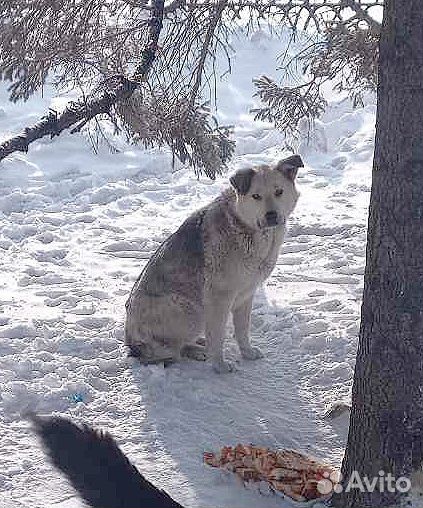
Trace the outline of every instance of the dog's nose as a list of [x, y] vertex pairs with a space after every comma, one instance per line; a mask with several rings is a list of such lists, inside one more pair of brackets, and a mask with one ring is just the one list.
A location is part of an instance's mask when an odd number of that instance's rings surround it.
[[268, 211], [265, 215], [266, 220], [268, 225], [271, 226], [277, 225], [278, 221], [278, 215], [276, 211], [272, 210], [273, 211]]

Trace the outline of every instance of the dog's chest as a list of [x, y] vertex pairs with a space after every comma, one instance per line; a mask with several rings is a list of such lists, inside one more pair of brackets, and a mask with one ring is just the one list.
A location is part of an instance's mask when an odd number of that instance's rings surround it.
[[257, 232], [256, 234], [247, 236], [243, 239], [241, 249], [240, 255], [241, 268], [247, 278], [257, 278], [263, 280], [268, 277], [275, 266], [279, 250], [283, 237], [283, 232], [275, 229], [269, 229], [269, 230]]

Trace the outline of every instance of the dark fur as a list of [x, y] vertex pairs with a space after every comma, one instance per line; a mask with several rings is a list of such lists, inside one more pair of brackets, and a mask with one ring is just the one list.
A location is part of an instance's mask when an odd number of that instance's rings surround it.
[[299, 155], [293, 155], [281, 161], [277, 164], [276, 169], [283, 172], [291, 181], [294, 181], [296, 177], [299, 168], [304, 166], [302, 159]]
[[137, 469], [120, 450], [111, 436], [107, 433], [95, 430], [86, 425], [78, 426], [64, 418], [58, 417], [44, 417], [31, 416], [35, 429], [53, 463], [71, 482], [74, 487], [85, 501], [93, 508], [183, 508], [163, 491], [157, 488], [142, 476]]
[[247, 194], [250, 188], [252, 179], [254, 175], [254, 170], [250, 168], [239, 169], [230, 179], [230, 183], [238, 192], [238, 193], [243, 195]]
[[204, 210], [200, 210], [185, 220], [176, 232], [166, 239], [150, 259], [134, 286], [131, 293], [136, 293], [139, 289], [151, 296], [159, 297], [170, 293], [177, 287], [179, 293], [188, 297], [193, 297], [198, 300], [203, 297], [198, 292], [198, 288], [192, 286], [186, 276], [177, 277], [182, 270], [175, 269], [175, 264], [183, 264], [186, 270], [193, 274], [203, 273], [204, 269], [203, 226]]

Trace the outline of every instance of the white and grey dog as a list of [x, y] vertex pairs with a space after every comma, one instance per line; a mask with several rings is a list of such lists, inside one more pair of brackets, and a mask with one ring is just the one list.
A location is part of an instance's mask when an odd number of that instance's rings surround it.
[[[159, 248], [149, 261], [134, 286], [126, 304], [127, 314], [125, 328], [126, 342], [132, 353], [144, 362], [177, 361], [182, 355], [197, 359], [210, 358], [214, 369], [219, 372], [232, 371], [232, 365], [224, 359], [223, 346], [228, 316], [232, 313], [236, 339], [244, 359], [253, 360], [262, 357], [262, 353], [250, 343], [250, 318], [253, 298], [256, 288], [272, 273], [286, 229], [286, 221], [294, 209], [299, 195], [294, 184], [298, 168], [304, 166], [301, 157], [294, 154], [271, 167], [266, 165], [240, 170], [230, 178], [231, 186], [209, 205], [191, 215]], [[205, 346], [198, 340], [205, 337]]]

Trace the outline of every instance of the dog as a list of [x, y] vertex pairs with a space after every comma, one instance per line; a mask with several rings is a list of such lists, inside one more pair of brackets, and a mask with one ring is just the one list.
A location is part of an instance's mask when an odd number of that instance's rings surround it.
[[109, 434], [95, 430], [86, 425], [79, 426], [62, 417], [42, 417], [34, 415], [27, 415], [32, 421], [36, 433], [39, 437], [54, 466], [64, 473], [81, 497], [93, 508], [184, 508], [175, 501], [164, 491], [156, 487], [142, 476], [137, 469], [122, 452]]
[[[272, 272], [285, 234], [287, 220], [294, 209], [299, 195], [295, 183], [298, 168], [304, 167], [300, 155], [293, 155], [280, 161], [273, 166], [264, 165], [239, 170], [230, 179], [231, 187], [208, 205], [191, 215], [155, 252], [134, 285], [126, 304], [125, 341], [133, 355], [139, 357], [142, 362], [178, 361], [183, 356], [200, 360], [210, 359], [215, 372], [224, 373], [233, 371], [233, 365], [224, 358], [223, 351], [226, 323], [232, 312], [236, 339], [243, 359], [254, 360], [263, 357], [261, 351], [250, 344], [250, 320], [253, 297], [256, 289]], [[205, 337], [205, 344], [198, 341]]]

